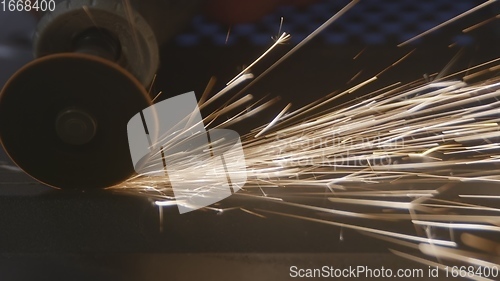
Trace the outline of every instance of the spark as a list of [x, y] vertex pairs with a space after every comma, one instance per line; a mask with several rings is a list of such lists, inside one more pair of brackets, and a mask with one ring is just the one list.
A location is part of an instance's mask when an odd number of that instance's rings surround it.
[[471, 80], [489, 73], [495, 72], [500, 70], [500, 66], [496, 66], [485, 69], [481, 71], [464, 76], [463, 80], [466, 81], [466, 82]]
[[229, 92], [238, 85], [248, 80], [253, 79], [254, 75], [250, 73], [246, 73], [246, 74], [239, 75], [237, 79], [233, 79], [235, 80], [230, 84], [225, 87], [220, 91], [205, 102], [200, 106], [200, 110], [201, 109], [207, 106], [225, 94]]
[[413, 50], [409, 52], [405, 55], [392, 64], [388, 67], [383, 70], [376, 75], [374, 76], [377, 77], [378, 77], [384, 73], [388, 70], [392, 68], [400, 63], [410, 56], [415, 50], [414, 48]]
[[367, 48], [366, 47], [364, 48], [353, 57], [353, 60], [355, 60], [361, 56]]
[[266, 56], [277, 46], [288, 40], [290, 37], [290, 35], [286, 33], [283, 33], [270, 48], [269, 48], [260, 56], [253, 62], [243, 70], [231, 80], [226, 84], [228, 86], [234, 82], [246, 73], [260, 61]]
[[227, 44], [230, 36], [231, 30], [231, 26], [229, 26], [225, 41], [225, 44]]
[[280, 22], [278, 34], [281, 34], [281, 32], [283, 24], [284, 19], [282, 16], [280, 19]]
[[0, 169], [3, 169], [15, 172], [22, 172], [22, 169], [18, 168], [19, 167], [12, 165], [7, 164], [9, 163], [1, 162], [0, 160]]
[[346, 84], [349, 84], [353, 81], [360, 76], [363, 71], [364, 70], [361, 70], [357, 72]]
[[500, 227], [486, 225], [476, 224], [466, 224], [448, 223], [432, 222], [426, 221], [412, 220], [412, 223], [416, 225], [422, 225], [447, 228], [461, 229], [474, 230], [474, 229], [479, 230], [492, 231], [496, 232], [500, 232]]
[[311, 33], [305, 38], [284, 55], [281, 58], [268, 68], [253, 81], [238, 93], [244, 92], [254, 84], [258, 82], [262, 77], [264, 77], [273, 70], [279, 65], [300, 49], [311, 40], [314, 38], [334, 22], [348, 11], [354, 7], [360, 0], [353, 0], [345, 6], [338, 12], [335, 14], [328, 20]]
[[200, 107], [200, 105], [204, 104], [208, 97], [208, 96], [214, 87], [217, 80], [216, 77], [212, 76], [207, 84], [207, 85], [198, 103]]
[[354, 92], [372, 82], [373, 82], [378, 79], [377, 76], [375, 76], [371, 78], [351, 88], [345, 92], [340, 94], [337, 96], [335, 96], [335, 99], [339, 98], [341, 96], [345, 93], [349, 93], [349, 94]]
[[500, 14], [498, 15], [497, 15], [481, 22], [473, 25], [469, 27], [462, 30], [463, 33], [467, 33], [472, 31], [489, 23], [497, 19], [500, 19]]
[[291, 103], [289, 103], [275, 118], [275, 119], [268, 124], [265, 128], [256, 135], [255, 134], [255, 138], [257, 138], [263, 134], [268, 130], [275, 124], [276, 124], [283, 115], [288, 111], [291, 106]]
[[162, 207], [169, 206], [173, 206], [177, 205], [177, 202], [175, 201], [155, 201], [155, 205]]
[[[235, 102], [227, 106], [226, 106], [219, 110], [214, 112], [205, 118], [205, 122], [206, 121], [210, 120], [210, 122], [206, 124], [206, 127], [208, 127], [221, 115], [231, 111], [234, 109], [246, 104], [247, 104], [247, 102], [253, 99], [253, 95], [246, 95]], [[225, 122], [216, 126], [217, 127], [223, 127]], [[228, 122], [232, 119], [230, 119], [226, 121], [227, 123]]]
[[148, 93], [151, 94], [155, 83], [157, 78], [157, 74], [156, 73], [153, 77], [153, 79], [151, 83], [150, 82], [150, 86], [148, 90]]
[[329, 198], [329, 201], [334, 202], [342, 203], [355, 204], [367, 206], [375, 206], [391, 208], [410, 209], [412, 204], [410, 203], [399, 202], [389, 201], [371, 200], [355, 199], [330, 198]]
[[371, 233], [379, 234], [391, 237], [395, 237], [407, 240], [420, 242], [427, 243], [431, 243], [436, 245], [440, 245], [452, 247], [456, 247], [456, 243], [449, 241], [428, 238], [424, 238], [416, 236], [399, 233], [395, 232], [385, 231], [373, 228], [362, 227], [360, 226], [341, 223], [330, 221], [323, 220], [301, 216], [294, 215], [286, 213], [283, 213], [265, 210], [261, 210], [259, 211], [278, 215], [300, 219], [315, 222], [333, 225], [357, 230], [364, 231]]
[[465, 198], [473, 198], [490, 199], [500, 199], [500, 194], [499, 196], [491, 195], [475, 195], [461, 194], [460, 197]]
[[[291, 103], [284, 107], [269, 123], [257, 127], [241, 138], [246, 160], [248, 179], [243, 191], [232, 196], [246, 202], [263, 201], [292, 209], [288, 212], [252, 208], [243, 204], [227, 207], [219, 205], [205, 209], [221, 214], [231, 211], [239, 211], [262, 218], [273, 216], [287, 217], [335, 226], [341, 229], [341, 240], [347, 237], [345, 231], [355, 231], [400, 246], [419, 250], [421, 255], [439, 258], [439, 263], [391, 249], [397, 255], [444, 270], [447, 262], [461, 261], [475, 266], [492, 266], [500, 252], [500, 243], [481, 237], [476, 231], [497, 233], [500, 229], [499, 207], [496, 200], [500, 198], [500, 175], [498, 171], [500, 160], [500, 77], [482, 78], [500, 69], [500, 57], [445, 76], [447, 69], [407, 84], [396, 82], [364, 95], [361, 99], [337, 104], [339, 98], [357, 91], [376, 80], [389, 69], [396, 66], [412, 54], [412, 50], [373, 77], [353, 86], [347, 87], [289, 113]], [[209, 122], [207, 126], [222, 128], [247, 120], [274, 105], [280, 98], [253, 100], [251, 95], [235, 98], [203, 119]], [[185, 204], [184, 198], [175, 198], [167, 174], [163, 177], [135, 177], [114, 189], [123, 192], [129, 192], [152, 198], [159, 208]], [[231, 80], [225, 88], [209, 98], [216, 78], [211, 79], [200, 101], [200, 107], [206, 106], [253, 77], [248, 71], [262, 56]], [[354, 5], [358, 1], [353, 1], [246, 86], [243, 91], [273, 69]], [[493, 2], [488, 1], [418, 36], [423, 36]], [[200, 188], [218, 188], [206, 185], [196, 173], [182, 175], [186, 182], [199, 184]], [[396, 232], [384, 223], [411, 223], [413, 230]], [[230, 115], [228, 119], [218, 125], [214, 121], [223, 115]], [[489, 188], [487, 192], [475, 191], [479, 185]], [[462, 251], [460, 241], [471, 249]], [[476, 280], [488, 280], [477, 276]], [[472, 78], [481, 80], [471, 83]], [[240, 108], [251, 102], [244, 110]], [[363, 53], [364, 48], [354, 59]]]
[[[500, 58], [496, 58], [478, 65], [453, 73], [439, 79], [437, 80], [444, 80], [452, 78], [470, 71], [474, 71], [478, 68], [480, 68], [488, 65], [493, 64], [499, 61], [500, 61]], [[495, 66], [498, 67], [498, 66], [499, 65]], [[436, 80], [435, 82], [437, 82]]]
[[[490, 101], [500, 97], [500, 79], [495, 78], [472, 85], [459, 81], [424, 82], [420, 85], [411, 84], [394, 88], [397, 84], [390, 85], [361, 102], [344, 104], [340, 106], [303, 119], [286, 119], [290, 104], [281, 110], [269, 124], [257, 129], [258, 137], [254, 132], [243, 137], [243, 145], [247, 162], [249, 178], [243, 194], [237, 193], [233, 196], [255, 200], [264, 200], [295, 208], [298, 214], [277, 212], [269, 210], [251, 210], [241, 206], [239, 210], [259, 217], [263, 214], [285, 216], [327, 224], [384, 237], [403, 246], [416, 245], [407, 241], [433, 246], [457, 247], [455, 239], [443, 237], [433, 237], [433, 229], [449, 229], [452, 237], [455, 230], [467, 231], [471, 230], [500, 231], [499, 208], [470, 204], [450, 199], [444, 200], [442, 196], [451, 190], [468, 182], [500, 182], [500, 178], [495, 168], [471, 171], [468, 164], [479, 161], [492, 166], [500, 147], [495, 141], [499, 136], [500, 111], [494, 102], [484, 104], [479, 101]], [[425, 229], [425, 235], [414, 235], [343, 222], [342, 217], [359, 220], [378, 221], [411, 221], [416, 229]], [[294, 199], [315, 198], [326, 198], [333, 204], [342, 204], [342, 209], [322, 207], [301, 203], [294, 203]], [[173, 194], [165, 179], [142, 179], [141, 186], [155, 185], [155, 192]], [[301, 215], [301, 210], [307, 210], [335, 216], [339, 221], [324, 220]], [[494, 192], [500, 193], [499, 188], [494, 188], [489, 195], [479, 195], [457, 194], [458, 199], [481, 198], [498, 199]], [[240, 121], [268, 107], [265, 103], [252, 110], [238, 114], [231, 121]], [[182, 199], [175, 203], [170, 199], [159, 199], [167, 206], [182, 204]], [[356, 206], [376, 208], [370, 213], [356, 211]], [[448, 260], [454, 255], [440, 252], [435, 254]], [[467, 260], [472, 264], [480, 264], [484, 259]], [[339, 94], [355, 90], [368, 80]], [[310, 188], [322, 188], [328, 192], [313, 192]], [[232, 108], [222, 108], [219, 112], [229, 112]], [[333, 100], [329, 98], [319, 103], [327, 104]], [[292, 192], [295, 186], [300, 186], [299, 192]], [[436, 189], [428, 189], [429, 185], [437, 185]], [[430, 253], [426, 248], [419, 247], [423, 252]], [[405, 184], [411, 184], [414, 188], [408, 189]], [[136, 188], [133, 181], [128, 188]], [[277, 189], [270, 195], [268, 189]], [[416, 188], [415, 184], [422, 184], [422, 188]], [[466, 211], [479, 213], [467, 215]], [[382, 162], [383, 158], [391, 161]]]
[[[122, 0], [122, 4], [129, 24], [130, 30], [132, 31], [132, 35], [135, 46], [137, 50], [141, 50], [144, 48], [140, 45], [138, 30], [135, 26], [136, 22], [134, 19], [135, 15], [134, 16], [134, 11], [130, 2], [130, 0]], [[144, 56], [142, 51], [138, 51], [140, 62], [144, 62], [145, 60]]]
[[152, 100], [152, 103], [156, 102], [156, 100], [164, 93], [161, 91], [159, 92], [158, 93]]
[[398, 47], [401, 47], [406, 45], [414, 41], [447, 25], [458, 20], [487, 6], [497, 1], [498, 0], [489, 0], [485, 2], [456, 16], [422, 33], [403, 42], [398, 45]]
[[224, 126], [227, 126], [235, 124], [235, 123], [243, 121], [250, 117], [255, 115], [269, 108], [281, 99], [279, 98], [275, 98], [271, 100], [254, 108], [247, 110], [241, 112], [241, 113], [234, 117], [224, 122]]
[[164, 220], [163, 207], [157, 204], [158, 206], [158, 214], [160, 223], [159, 226], [159, 232], [162, 233], [163, 233], [164, 227], [164, 223], [163, 225]]
[[[271, 39], [274, 41], [278, 41], [280, 37], [280, 34], [282, 34], [282, 28], [284, 20], [283, 16], [282, 18], [281, 16], [280, 21], [279, 27], [278, 31], [277, 36], [271, 36]], [[283, 43], [284, 43], [290, 39], [288, 38], [292, 38], [291, 37], [290, 35], [285, 42], [284, 40]]]
[[464, 49], [461, 49], [447, 64], [443, 69], [435, 78], [435, 80], [438, 80], [446, 74], [449, 70], [459, 59], [463, 54]]
[[264, 219], [268, 217], [265, 216], [260, 214], [249, 210], [244, 208], [240, 208], [240, 210], [241, 210], [252, 215], [262, 218], [264, 218]]
[[95, 19], [90, 11], [89, 7], [87, 5], [83, 5], [82, 8], [89, 18], [94, 26], [96, 27], [100, 27], [99, 26], [95, 20]]

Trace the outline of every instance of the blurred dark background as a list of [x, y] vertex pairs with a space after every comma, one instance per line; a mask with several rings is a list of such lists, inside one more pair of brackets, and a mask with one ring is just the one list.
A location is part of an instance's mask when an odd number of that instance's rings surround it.
[[[55, 191], [35, 182], [14, 167], [4, 152], [0, 151], [0, 280], [31, 280], [34, 275], [53, 274], [55, 280], [69, 279], [74, 280], [124, 280], [128, 278], [140, 280], [174, 280], [194, 278], [251, 280], [249, 271], [264, 270], [259, 279], [275, 280], [288, 277], [288, 267], [294, 263], [309, 265], [320, 264], [357, 265], [361, 263], [413, 267], [418, 265], [405, 262], [387, 254], [387, 245], [354, 232], [330, 226], [272, 216], [264, 219], [238, 211], [219, 214], [212, 211], [199, 211], [180, 216], [175, 208], [165, 209], [163, 233], [159, 231], [158, 209], [147, 199], [104, 192], [78, 193]], [[498, 57], [500, 48], [500, 31], [498, 18], [467, 33], [464, 29], [494, 17], [499, 13], [499, 3], [494, 3], [401, 48], [397, 45], [484, 2], [472, 0], [368, 0], [362, 1], [264, 78], [246, 91], [258, 98], [281, 96], [281, 102], [271, 109], [232, 128], [243, 134], [258, 126], [269, 122], [284, 105], [291, 101], [295, 109], [337, 90], [346, 89], [372, 77], [409, 52], [416, 49], [407, 59], [385, 73], [375, 82], [338, 102], [360, 98], [365, 94], [398, 81], [409, 82], [437, 72], [451, 73]], [[245, 22], [244, 11], [240, 17], [217, 13], [225, 1], [213, 1], [213, 6], [206, 7], [162, 49], [161, 65], [153, 92], [163, 91], [160, 100], [192, 90], [201, 95], [212, 75], [218, 79], [213, 91], [221, 90], [224, 84], [273, 44], [273, 37], [278, 36], [282, 17], [281, 31], [292, 34], [291, 41], [277, 48], [251, 71], [257, 76], [349, 2], [341, 0], [329, 0], [277, 5], [256, 13]], [[31, 60], [31, 38], [37, 21], [29, 14], [0, 11], [0, 86], [21, 66]], [[236, 196], [222, 202], [229, 206], [289, 211], [271, 202], [249, 202]], [[229, 267], [233, 269], [215, 278], [206, 272], [221, 272]], [[227, 95], [228, 99], [237, 93], [237, 89]], [[311, 256], [295, 253], [317, 253]]]

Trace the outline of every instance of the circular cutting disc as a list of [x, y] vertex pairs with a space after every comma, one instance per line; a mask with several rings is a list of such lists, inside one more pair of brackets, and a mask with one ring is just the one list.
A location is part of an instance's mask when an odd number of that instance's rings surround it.
[[90, 55], [74, 53], [65, 53], [43, 57], [28, 64], [15, 74], [4, 87], [0, 95], [0, 138], [7, 153], [18, 166], [38, 181], [57, 188], [82, 189], [104, 188], [118, 184], [131, 176], [134, 172], [129, 149], [127, 133], [127, 123], [135, 114], [152, 104], [149, 96], [142, 85], [131, 74], [112, 62]]

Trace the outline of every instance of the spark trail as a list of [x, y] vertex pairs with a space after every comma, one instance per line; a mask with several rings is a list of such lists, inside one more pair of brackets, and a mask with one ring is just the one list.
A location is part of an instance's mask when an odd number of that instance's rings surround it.
[[[240, 211], [263, 218], [270, 216], [290, 217], [352, 230], [390, 243], [392, 252], [405, 258], [444, 269], [446, 265], [464, 264], [468, 266], [491, 267], [500, 265], [500, 207], [500, 93], [499, 60], [498, 58], [447, 76], [436, 75], [405, 85], [397, 83], [368, 94], [364, 98], [337, 105], [338, 98], [352, 93], [377, 79], [383, 72], [342, 92], [331, 95], [292, 112], [290, 104], [281, 110], [272, 121], [257, 128], [242, 138], [247, 167], [248, 180], [243, 190], [232, 196], [250, 204], [231, 205], [230, 200], [208, 208], [217, 212]], [[181, 199], [176, 201], [167, 177], [138, 176], [112, 189], [151, 198], [159, 208], [184, 204]], [[209, 114], [203, 121], [215, 128], [224, 128], [266, 109], [274, 103], [276, 99], [253, 101], [252, 95], [246, 95]], [[252, 209], [250, 202], [264, 200], [292, 208], [291, 212], [283, 212], [278, 209]], [[253, 76], [246, 69], [227, 84], [234, 87]], [[231, 90], [227, 88], [210, 98], [205, 97], [199, 102], [202, 108]], [[394, 225], [411, 223], [413, 228], [394, 232]], [[220, 115], [230, 113], [234, 116], [219, 124], [214, 122]], [[186, 174], [184, 179], [195, 181], [204, 189], [196, 174]], [[471, 279], [492, 280], [496, 279], [472, 274]], [[418, 250], [420, 254], [406, 254], [406, 249]], [[389, 66], [394, 66], [414, 51]], [[279, 44], [274, 44], [266, 53]], [[237, 111], [249, 103], [245, 109]]]
[[[244, 206], [211, 208], [218, 212], [240, 210], [259, 216], [279, 215], [333, 225], [361, 232], [394, 243], [397, 247], [405, 246], [457, 263], [458, 256], [482, 256], [471, 264], [478, 266], [490, 263], [500, 264], [500, 243], [477, 234], [478, 230], [490, 234], [500, 233], [500, 175], [498, 171], [500, 159], [500, 79], [496, 77], [470, 85], [458, 79], [428, 83], [423, 81], [404, 86], [391, 86], [359, 102], [350, 102], [322, 112], [313, 105], [286, 114], [289, 106], [280, 112], [274, 120], [242, 138], [248, 169], [248, 181], [244, 189], [233, 196], [250, 200], [270, 200], [277, 205], [285, 205], [296, 209], [296, 213], [283, 213], [273, 210], [250, 210]], [[118, 189], [153, 198], [158, 206], [182, 204], [182, 199], [176, 202], [167, 178], [138, 177], [124, 184]], [[414, 233], [407, 233], [367, 226], [372, 221], [399, 222], [411, 222], [414, 226]], [[330, 219], [312, 217], [302, 214], [307, 210], [330, 215]], [[462, 245], [472, 245], [472, 250], [456, 253]], [[372, 209], [370, 213], [358, 211], [360, 206]], [[197, 180], [197, 175], [185, 175], [186, 180]], [[485, 64], [484, 69], [495, 69], [492, 62]], [[477, 204], [477, 197], [489, 199]], [[321, 203], [326, 197], [330, 203]]]

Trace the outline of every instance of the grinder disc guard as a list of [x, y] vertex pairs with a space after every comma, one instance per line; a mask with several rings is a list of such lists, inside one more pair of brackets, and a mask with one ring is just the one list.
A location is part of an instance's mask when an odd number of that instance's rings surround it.
[[151, 100], [141, 83], [129, 73], [116, 64], [95, 56], [77, 53], [64, 53], [42, 57], [30, 63], [17, 72], [8, 82], [3, 89], [0, 96], [0, 138], [7, 153], [18, 166], [35, 179], [52, 187], [68, 189], [90, 189], [110, 187], [124, 181], [134, 173], [129, 148], [127, 134], [127, 122], [138, 112], [152, 104]]

